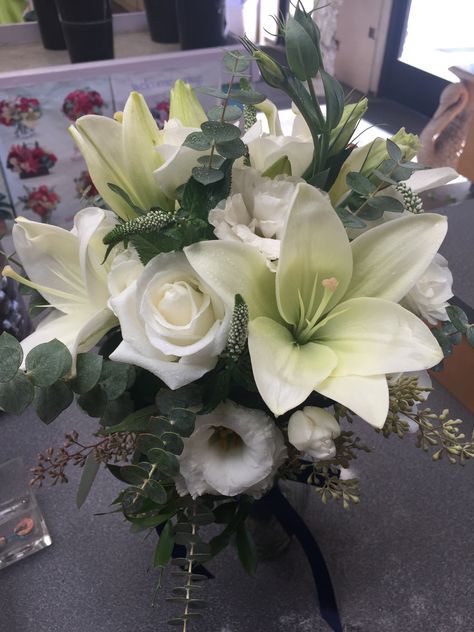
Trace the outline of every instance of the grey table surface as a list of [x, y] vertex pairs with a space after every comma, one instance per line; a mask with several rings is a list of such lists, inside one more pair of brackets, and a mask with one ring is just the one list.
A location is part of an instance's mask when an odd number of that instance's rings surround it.
[[[354, 429], [374, 451], [356, 462], [362, 493], [361, 503], [347, 511], [332, 503], [324, 506], [315, 492], [309, 498], [303, 515], [323, 550], [333, 578], [345, 632], [453, 632], [474, 630], [474, 521], [473, 502], [474, 462], [462, 467], [442, 462], [436, 463], [415, 447], [413, 437], [386, 440], [361, 421]], [[167, 575], [155, 609], [150, 607], [157, 574], [149, 569], [154, 547], [153, 537], [146, 539], [131, 533], [118, 515], [98, 516], [98, 512], [106, 511], [120, 484], [103, 470], [82, 510], [75, 509], [74, 496], [80, 472], [72, 470], [69, 485], [39, 490], [37, 495], [53, 538], [53, 546], [0, 572], [0, 632], [159, 632], [169, 629], [163, 621], [177, 614], [175, 607], [163, 600], [173, 586]], [[330, 629], [319, 616], [311, 573], [298, 544], [294, 542], [281, 558], [260, 565], [256, 578], [249, 578], [239, 566], [234, 550], [228, 549], [209, 565], [216, 577], [204, 589], [211, 606], [205, 619], [191, 628], [197, 632], [322, 632]], [[50, 445], [60, 446], [64, 432], [75, 429], [85, 436], [95, 431], [95, 421], [71, 408], [50, 426], [45, 426], [29, 411], [19, 418], [0, 416], [0, 463], [20, 455], [33, 466], [36, 454]], [[457, 294], [472, 305], [472, 277], [469, 273], [472, 248], [473, 203], [467, 202], [449, 207], [451, 233], [443, 248], [455, 273]], [[433, 410], [449, 407], [453, 415], [464, 418], [469, 433], [474, 429], [474, 418], [439, 385], [428, 401]]]

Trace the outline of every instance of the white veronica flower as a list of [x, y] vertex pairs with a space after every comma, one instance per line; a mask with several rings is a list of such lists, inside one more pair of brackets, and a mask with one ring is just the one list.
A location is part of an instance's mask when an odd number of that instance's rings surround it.
[[110, 303], [120, 322], [123, 341], [110, 356], [112, 360], [131, 363], [144, 368], [158, 376], [173, 390], [200, 378], [215, 366], [219, 354], [225, 346], [232, 315], [232, 308], [227, 308], [218, 296], [199, 277], [188, 263], [182, 252], [160, 254], [151, 260], [143, 269], [135, 281], [117, 296], [111, 298]]
[[334, 417], [324, 409], [317, 407], [307, 406], [291, 415], [288, 426], [288, 440], [299, 450], [307, 454], [316, 460], [332, 459], [336, 453], [336, 447], [334, 441], [341, 433], [340, 426]]
[[209, 493], [230, 496], [244, 493], [259, 497], [272, 486], [275, 474], [280, 465], [286, 460], [287, 453], [282, 434], [272, 419], [262, 411], [239, 406], [227, 400], [208, 415], [198, 416], [193, 434], [184, 441], [184, 449], [179, 458], [181, 474], [185, 482], [178, 481], [178, 490], [183, 494], [190, 493], [193, 498]]
[[301, 179], [280, 175], [273, 179], [261, 176], [257, 170], [249, 167], [233, 169], [231, 195], [221, 203], [222, 205], [210, 211], [209, 216], [209, 221], [215, 228], [214, 234], [220, 239], [245, 242], [255, 247], [270, 260], [278, 259], [280, 251], [280, 243], [297, 184]]
[[453, 295], [452, 287], [453, 281], [453, 276], [449, 269], [447, 260], [441, 255], [437, 253], [425, 272], [418, 280], [414, 286], [401, 302], [402, 305], [431, 324], [435, 324], [439, 321], [444, 321], [449, 320], [446, 309], [449, 305], [448, 301]]

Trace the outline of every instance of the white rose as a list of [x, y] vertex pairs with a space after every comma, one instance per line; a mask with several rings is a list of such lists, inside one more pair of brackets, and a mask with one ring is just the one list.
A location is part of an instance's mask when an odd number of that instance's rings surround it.
[[190, 493], [193, 498], [209, 493], [230, 496], [244, 493], [259, 497], [272, 486], [277, 469], [285, 461], [287, 453], [282, 434], [272, 419], [262, 411], [241, 407], [230, 401], [225, 401], [209, 414], [198, 416], [193, 434], [184, 441], [184, 449], [179, 458], [182, 479], [178, 479], [177, 487], [180, 494]]
[[449, 320], [445, 308], [449, 306], [448, 300], [453, 296], [452, 287], [453, 279], [452, 274], [448, 267], [448, 262], [443, 256], [437, 253], [425, 273], [420, 277], [415, 285], [412, 289], [404, 298], [401, 302], [402, 305], [431, 324], [435, 324], [439, 321], [444, 321]]
[[109, 301], [120, 322], [123, 341], [111, 356], [112, 360], [131, 363], [144, 368], [158, 376], [170, 389], [176, 389], [198, 379], [215, 366], [218, 356], [225, 347], [232, 314], [217, 295], [199, 278], [188, 262], [184, 254], [175, 252], [158, 255], [147, 264], [140, 275], [131, 285]]
[[341, 430], [339, 425], [335, 418], [325, 410], [317, 407], [308, 406], [292, 414], [289, 420], [288, 429], [288, 438], [291, 444], [301, 451], [306, 453], [316, 460], [332, 459], [336, 453], [336, 447], [334, 441], [340, 434]]
[[107, 280], [109, 292], [111, 297], [116, 297], [133, 283], [139, 276], [142, 272], [144, 267], [140, 260], [138, 255], [134, 247], [130, 245], [127, 248], [117, 254], [113, 259], [110, 268]]
[[296, 189], [297, 184], [301, 179], [281, 175], [273, 179], [261, 176], [256, 169], [247, 167], [233, 169], [231, 195], [218, 207], [209, 212], [209, 221], [215, 228], [214, 234], [220, 239], [246, 242], [255, 247], [270, 260], [279, 259], [280, 243]]
[[289, 136], [269, 134], [262, 133], [262, 124], [258, 120], [246, 133], [242, 138], [243, 142], [247, 144], [251, 166], [255, 168], [262, 173], [268, 169], [281, 158], [287, 156], [291, 166], [291, 175], [297, 177], [302, 177], [313, 158], [313, 140], [303, 136]]

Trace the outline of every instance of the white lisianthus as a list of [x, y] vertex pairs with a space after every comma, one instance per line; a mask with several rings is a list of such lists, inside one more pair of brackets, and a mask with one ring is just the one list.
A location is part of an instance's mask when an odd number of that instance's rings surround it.
[[220, 239], [245, 242], [255, 247], [270, 260], [278, 259], [280, 251], [280, 243], [297, 184], [301, 179], [281, 175], [273, 179], [261, 176], [256, 169], [247, 167], [233, 169], [231, 195], [221, 203], [223, 205], [210, 211], [209, 216], [209, 221], [215, 228], [214, 234]]
[[324, 460], [333, 458], [336, 453], [336, 447], [334, 441], [341, 433], [340, 426], [334, 417], [324, 409], [318, 407], [308, 406], [290, 416], [288, 427], [288, 438], [291, 444], [295, 446], [298, 450], [307, 454], [316, 460]]
[[301, 177], [304, 173], [311, 162], [313, 155], [313, 140], [306, 137], [277, 135], [275, 134], [264, 134], [262, 130], [262, 123], [258, 120], [246, 133], [241, 140], [248, 146], [250, 165], [262, 173], [269, 169], [282, 158], [286, 156], [291, 166], [291, 175], [297, 177]]
[[176, 389], [198, 379], [215, 366], [219, 354], [225, 346], [233, 310], [226, 307], [217, 294], [208, 287], [189, 265], [183, 253], [172, 253], [160, 254], [149, 262], [135, 281], [117, 296], [109, 301], [120, 322], [123, 341], [111, 356], [112, 360], [131, 363], [144, 368], [158, 376], [170, 389]]
[[448, 301], [453, 295], [452, 287], [453, 281], [453, 276], [449, 269], [447, 260], [441, 255], [437, 253], [424, 274], [418, 280], [414, 286], [404, 298], [401, 303], [405, 307], [431, 324], [435, 324], [439, 321], [444, 321], [449, 320], [446, 309], [449, 305]]
[[244, 493], [259, 497], [272, 486], [275, 474], [280, 465], [286, 460], [287, 453], [282, 434], [272, 419], [262, 411], [241, 407], [230, 401], [225, 401], [209, 414], [198, 416], [193, 434], [184, 441], [184, 449], [179, 458], [181, 474], [184, 480], [178, 480], [178, 491], [183, 494], [189, 493], [194, 498], [207, 493], [231, 496]]
[[56, 338], [68, 347], [75, 361], [76, 353], [88, 351], [118, 322], [108, 306], [109, 293], [107, 285], [107, 277], [111, 260], [102, 265], [106, 249], [102, 241], [104, 235], [114, 228], [116, 221], [114, 213], [98, 208], [86, 208], [76, 214], [73, 229], [69, 231], [59, 227], [32, 221], [19, 217], [13, 229], [13, 239], [16, 250], [29, 279], [24, 279], [7, 266], [3, 274], [35, 289], [41, 294], [53, 309], [39, 324], [35, 331], [21, 342], [25, 356], [33, 347]]

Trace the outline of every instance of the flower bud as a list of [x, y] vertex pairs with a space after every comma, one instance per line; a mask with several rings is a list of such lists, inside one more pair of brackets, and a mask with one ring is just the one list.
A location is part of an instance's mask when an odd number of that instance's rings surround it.
[[358, 103], [346, 105], [343, 110], [343, 114], [339, 123], [336, 128], [331, 131], [330, 142], [329, 156], [334, 156], [343, 150], [349, 142], [356, 128], [366, 111], [368, 106], [368, 102], [367, 98], [363, 98]]
[[170, 92], [170, 108], [169, 119], [175, 118], [179, 120], [184, 127], [194, 127], [199, 128], [202, 123], [208, 120], [204, 110], [196, 96], [194, 91], [190, 84], [186, 83], [181, 80], [177, 80]]
[[255, 51], [253, 54], [263, 78], [266, 83], [271, 86], [277, 88], [281, 88], [286, 82], [286, 77], [282, 67], [270, 56], [261, 51]]
[[340, 426], [334, 417], [325, 410], [317, 407], [308, 406], [292, 414], [289, 421], [288, 428], [288, 438], [291, 444], [301, 451], [306, 453], [316, 460], [332, 459], [336, 453], [336, 449], [334, 441], [341, 433]]

